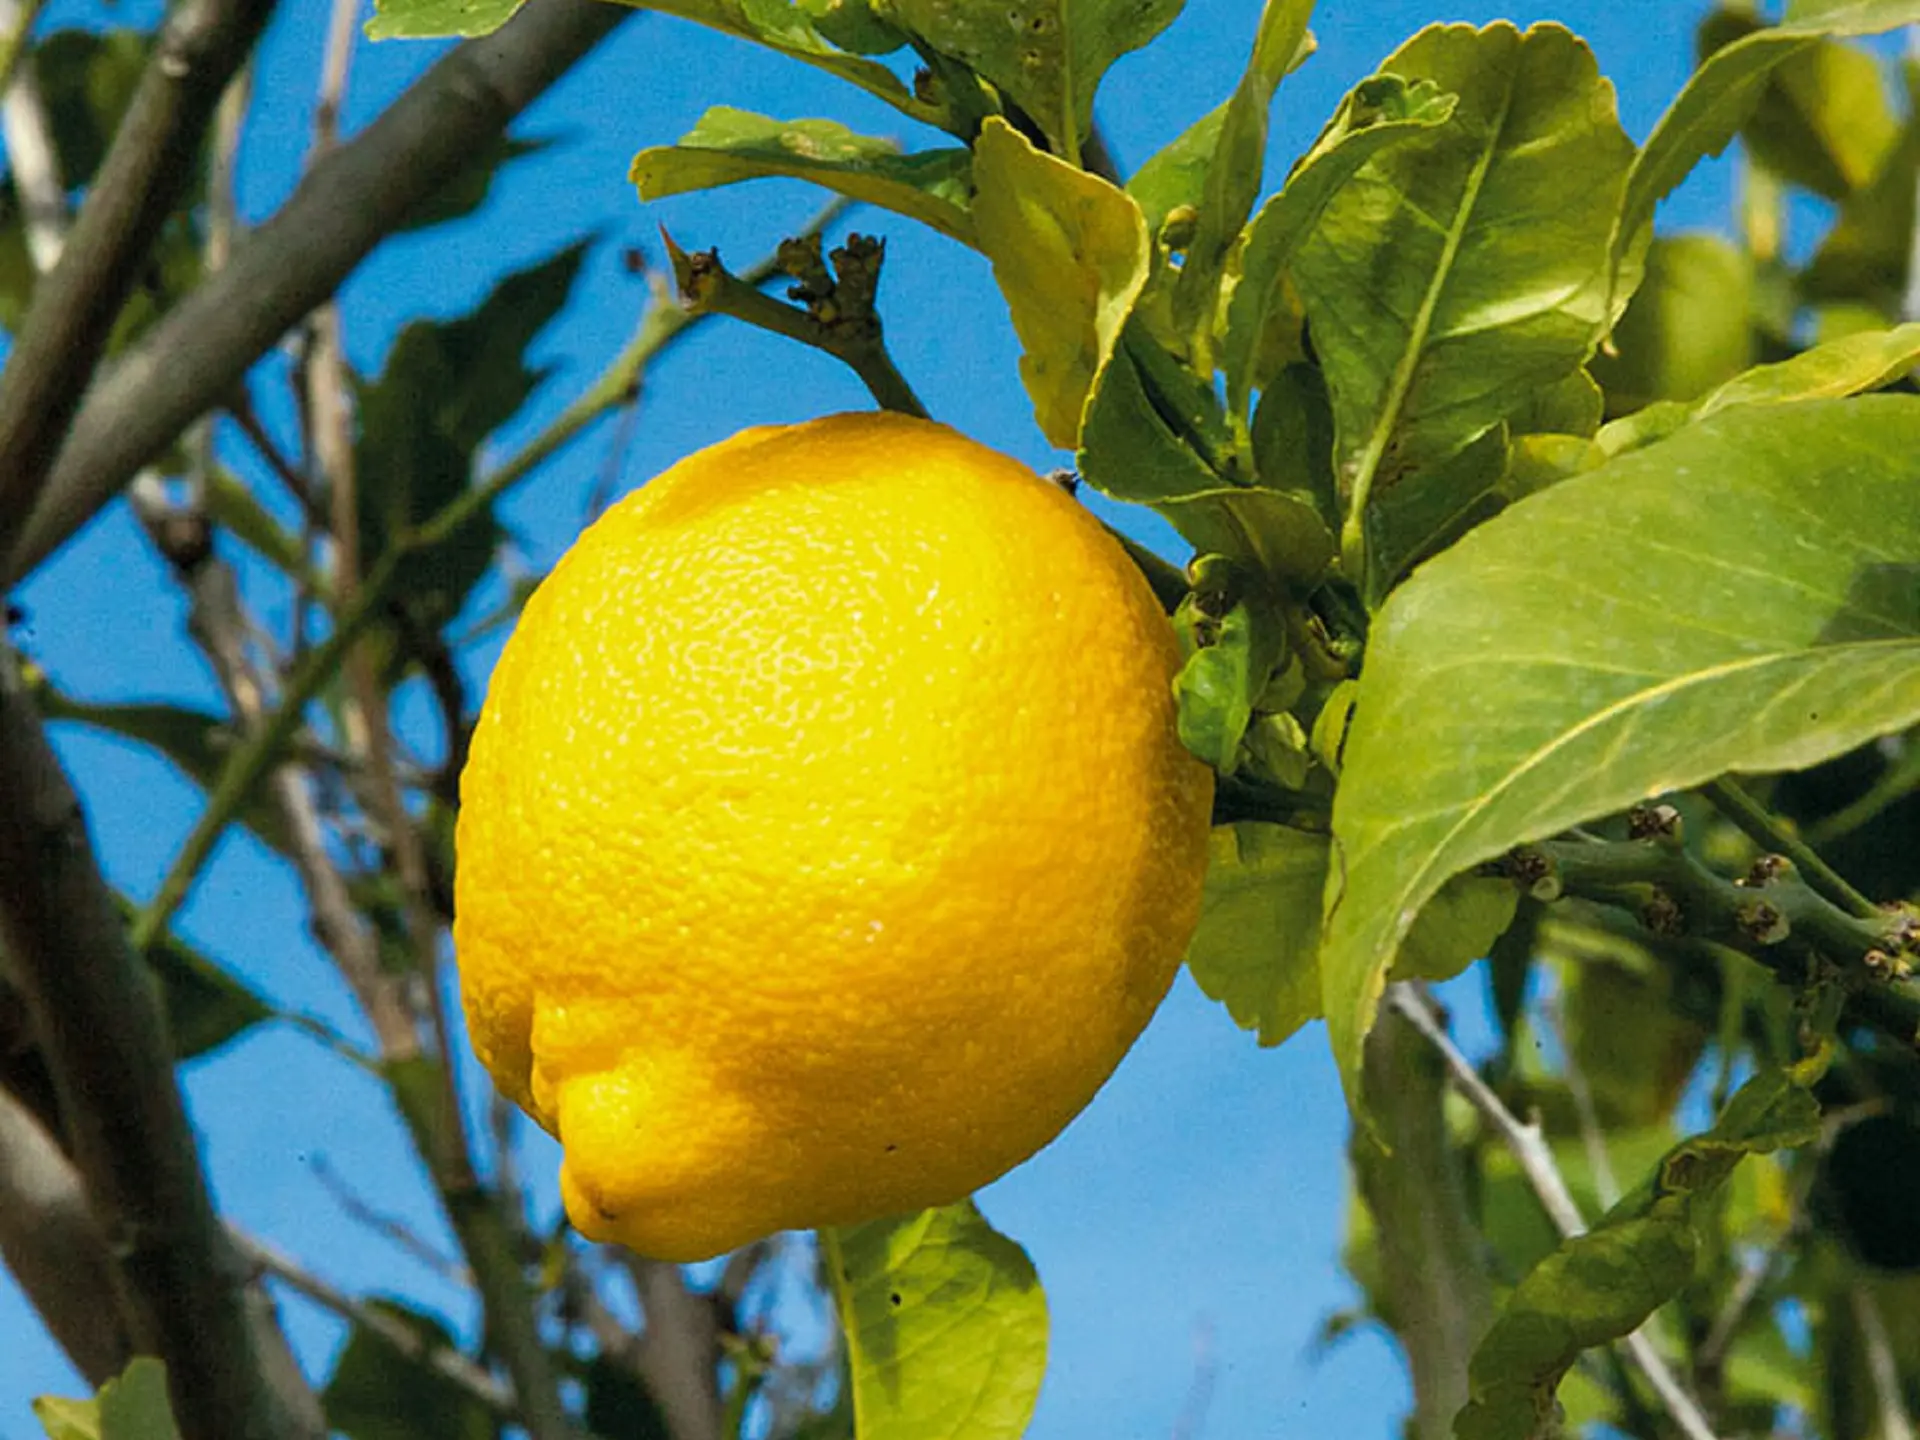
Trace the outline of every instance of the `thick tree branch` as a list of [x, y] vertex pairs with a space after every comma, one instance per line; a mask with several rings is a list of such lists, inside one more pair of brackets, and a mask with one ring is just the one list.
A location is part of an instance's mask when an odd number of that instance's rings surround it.
[[438, 189], [631, 11], [599, 0], [535, 0], [495, 35], [459, 45], [373, 123], [311, 171], [282, 210], [238, 247], [228, 265], [185, 299], [88, 390], [35, 509], [0, 572], [0, 587], [18, 579], [47, 557], [198, 417], [231, 395], [253, 363], [328, 295], [405, 216]]
[[0, 648], [0, 935], [33, 1015], [79, 1168], [108, 1241], [135, 1346], [165, 1361], [176, 1413], [189, 1440], [268, 1440], [284, 1430], [258, 1366], [243, 1299], [242, 1275], [216, 1219], [175, 1079], [165, 1024], [150, 978], [127, 942], [119, 912], [95, 864], [79, 804], [46, 741], [11, 652]]
[[222, 93], [247, 56], [274, 7], [274, 0], [186, 0], [164, 24], [131, 102], [71, 231], [59, 262], [38, 286], [0, 379], [0, 552], [9, 551], [33, 507], [116, 317], [141, 276], [141, 263], [193, 175], [195, 156]]
[[87, 1381], [96, 1387], [121, 1372], [134, 1353], [118, 1303], [106, 1238], [88, 1204], [83, 1184], [73, 1164], [31, 1110], [6, 1089], [0, 1087], [0, 1255], [52, 1335]]

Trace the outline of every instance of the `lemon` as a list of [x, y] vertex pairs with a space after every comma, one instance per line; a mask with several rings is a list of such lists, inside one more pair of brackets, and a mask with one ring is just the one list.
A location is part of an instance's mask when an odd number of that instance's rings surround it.
[[1171, 627], [1126, 554], [1070, 496], [1017, 463], [940, 425], [882, 413], [745, 431], [672, 467], [592, 525], [534, 594], [495, 671], [461, 784], [455, 936], [471, 1040], [500, 1087], [563, 1143], [562, 1196], [578, 1230], [664, 1260], [704, 1259], [781, 1229], [850, 1223], [956, 1200], [1032, 1155], [1091, 1100], [1164, 997], [1198, 915], [1213, 777], [1178, 744], [1170, 682], [1178, 661]]

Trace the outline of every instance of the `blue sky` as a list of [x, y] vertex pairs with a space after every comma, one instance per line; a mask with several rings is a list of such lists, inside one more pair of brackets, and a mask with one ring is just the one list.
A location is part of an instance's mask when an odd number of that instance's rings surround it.
[[[1171, 1436], [1202, 1370], [1212, 1376], [1203, 1434], [1221, 1440], [1391, 1434], [1408, 1390], [1390, 1346], [1366, 1330], [1316, 1358], [1313, 1339], [1324, 1318], [1354, 1298], [1336, 1269], [1345, 1201], [1345, 1115], [1319, 1026], [1278, 1050], [1261, 1051], [1183, 978], [1149, 1032], [1090, 1110], [1053, 1146], [982, 1196], [989, 1217], [1031, 1250], [1052, 1302], [1053, 1357], [1033, 1440], [1112, 1440]], [[587, 232], [604, 239], [569, 311], [538, 346], [556, 376], [499, 445], [506, 451], [553, 415], [625, 341], [645, 292], [617, 257], [630, 244], [658, 259], [657, 226], [743, 266], [806, 219], [819, 197], [796, 184], [764, 184], [640, 207], [624, 177], [634, 149], [675, 139], [715, 102], [791, 117], [823, 114], [876, 133], [900, 134], [899, 116], [812, 71], [676, 21], [636, 20], [524, 119], [522, 133], [558, 137], [555, 149], [510, 171], [478, 218], [395, 241], [364, 266], [344, 292], [350, 358], [374, 370], [401, 322], [468, 309], [503, 270], [529, 264]], [[348, 1290], [403, 1293], [472, 1333], [462, 1293], [345, 1217], [312, 1175], [317, 1160], [432, 1236], [443, 1233], [381, 1094], [343, 1063], [283, 1027], [265, 1027], [183, 1073], [219, 1202], [230, 1217]], [[216, 700], [186, 640], [180, 600], [124, 512], [102, 517], [26, 588], [30, 649], [66, 690], [89, 699]], [[889, 238], [884, 307], [894, 358], [937, 417], [1045, 469], [1061, 461], [1037, 433], [1015, 371], [1016, 344], [983, 260], [905, 221], [867, 211], [852, 222]], [[1321, 52], [1281, 90], [1271, 168], [1276, 177], [1351, 84], [1425, 20], [1559, 19], [1589, 39], [1617, 86], [1628, 131], [1642, 138], [1689, 68], [1695, 4], [1458, 5], [1439, 10], [1378, 0], [1327, 0], [1316, 26]], [[647, 377], [641, 420], [620, 473], [620, 490], [741, 426], [866, 406], [864, 390], [829, 360], [744, 328], [708, 325]], [[361, 1034], [345, 992], [309, 939], [293, 878], [249, 839], [229, 838], [180, 920], [181, 929], [282, 1003]], [[1194, 0], [1161, 43], [1115, 67], [1100, 106], [1116, 155], [1130, 170], [1229, 92], [1258, 16], [1255, 0]], [[85, 796], [109, 877], [136, 895], [149, 894], [199, 809], [200, 795], [158, 759], [68, 728], [57, 741]], [[254, 123], [242, 159], [242, 210], [256, 220], [285, 200], [307, 141], [326, 5], [287, 3], [262, 53]], [[521, 491], [506, 509], [528, 568], [545, 568], [576, 532], [612, 444], [603, 429]], [[27, 1398], [79, 1384], [0, 1273], [0, 1440], [37, 1436]], [[438, 52], [432, 45], [363, 45], [356, 62], [347, 126], [362, 124]], [[1718, 226], [1731, 193], [1725, 164], [1709, 167], [1666, 208], [1665, 225]], [[293, 1299], [285, 1311], [301, 1357], [322, 1375], [343, 1333], [335, 1319]], [[55, 2], [42, 24], [148, 21], [155, 5]], [[555, 1204], [552, 1146], [532, 1136], [527, 1168], [543, 1205]], [[1106, 510], [1120, 525], [1164, 543], [1150, 517]], [[495, 651], [468, 657], [476, 694]]]

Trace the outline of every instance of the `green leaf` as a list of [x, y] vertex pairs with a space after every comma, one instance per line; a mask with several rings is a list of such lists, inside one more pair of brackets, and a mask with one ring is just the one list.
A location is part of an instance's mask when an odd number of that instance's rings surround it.
[[975, 147], [973, 216], [978, 244], [990, 260], [1023, 347], [1020, 370], [1042, 431], [1053, 444], [1070, 448], [1078, 441], [1082, 410], [1095, 378], [1108, 359], [1146, 276], [1150, 246], [1140, 209], [1125, 192], [1037, 149], [997, 116], [986, 121]]
[[414, 231], [468, 217], [484, 204], [501, 169], [515, 160], [538, 155], [551, 148], [555, 141], [546, 138], [527, 140], [501, 134], [479, 147], [448, 180], [410, 212], [395, 233]]
[[33, 49], [33, 64], [55, 143], [61, 176], [68, 186], [83, 187], [93, 179], [132, 100], [151, 49], [151, 36], [128, 27], [98, 32], [73, 28], [54, 33]]
[[[919, 100], [885, 64], [840, 49], [824, 35], [807, 8], [793, 0], [619, 0], [638, 8], [689, 20], [766, 47], [819, 68], [861, 88], [909, 116], [929, 124], [940, 125], [947, 119], [939, 107]], [[918, 30], [901, 9], [900, 17]], [[1002, 11], [1000, 24], [1007, 24]]]
[[179, 1440], [179, 1433], [172, 1415], [164, 1365], [154, 1358], [135, 1357], [120, 1376], [105, 1383], [93, 1398], [80, 1401], [41, 1396], [33, 1401], [33, 1410], [51, 1440]]
[[1522, 1279], [1472, 1358], [1469, 1369], [1470, 1400], [1455, 1419], [1456, 1440], [1528, 1440], [1548, 1432], [1558, 1383], [1582, 1351], [1626, 1335], [1691, 1278], [1699, 1245], [1687, 1217], [1685, 1196], [1673, 1196], [1648, 1213], [1608, 1225], [1567, 1242]]
[[1728, 412], [1517, 503], [1427, 564], [1391, 597], [1372, 629], [1333, 819], [1343, 863], [1330, 885], [1322, 980], [1335, 1055], [1353, 1099], [1362, 1042], [1407, 924], [1449, 876], [1582, 821], [1731, 772], [1802, 768], [1920, 719], [1920, 508], [1912, 504], [1912, 456], [1920, 451], [1920, 400], [1888, 396]]
[[1019, 1245], [993, 1230], [970, 1200], [909, 1216], [820, 1232], [849, 1358], [856, 1432], [862, 1440], [1019, 1440], [1032, 1413], [1046, 1364], [1048, 1322], [1045, 1298], [1030, 1261]]
[[[38, 675], [32, 685], [35, 701], [47, 721], [78, 723], [154, 748], [199, 787], [211, 791], [221, 778], [236, 740], [224, 718], [191, 708], [154, 703], [93, 704], [72, 698]], [[293, 854], [293, 837], [283, 813], [261, 792], [242, 806], [239, 818], [257, 838], [284, 857]]]
[[583, 1419], [594, 1440], [672, 1440], [672, 1432], [658, 1404], [632, 1366], [601, 1352], [586, 1362], [582, 1379], [585, 1398]]
[[1509, 439], [1504, 422], [1449, 459], [1417, 472], [1375, 497], [1364, 513], [1364, 573], [1359, 577], [1363, 598], [1369, 609], [1376, 608], [1410, 568], [1502, 509]]
[[[1174, 381], [1187, 374], [1146, 335], [1136, 316], [1103, 371], [1085, 414], [1076, 462], [1086, 481], [1115, 499], [1152, 505], [1199, 552], [1223, 555], [1304, 590], [1320, 579], [1334, 556], [1334, 543], [1316, 494], [1308, 489], [1325, 457], [1314, 453], [1309, 397], [1290, 389], [1285, 396], [1299, 403], [1283, 417], [1305, 432], [1289, 446], [1276, 445], [1269, 459], [1271, 474], [1294, 487], [1232, 484], [1197, 451], [1195, 431], [1209, 431], [1218, 412], [1197, 421], [1170, 396], [1145, 373], [1142, 361], [1175, 371]], [[1210, 392], [1204, 393], [1205, 405], [1215, 406]], [[1200, 444], [1219, 437], [1201, 436]]]
[[1186, 952], [1186, 964], [1204, 994], [1224, 1004], [1237, 1026], [1257, 1033], [1261, 1046], [1276, 1046], [1321, 1013], [1319, 969], [1320, 907], [1327, 874], [1330, 836], [1273, 824], [1245, 821], [1213, 829], [1200, 922]]
[[1448, 461], [1528, 402], [1534, 392], [1575, 372], [1593, 351], [1608, 319], [1609, 238], [1633, 149], [1616, 119], [1613, 94], [1585, 44], [1559, 25], [1539, 24], [1523, 34], [1504, 21], [1481, 30], [1459, 25], [1429, 28], [1403, 47], [1383, 69], [1459, 97], [1451, 120], [1378, 151], [1331, 200], [1298, 250], [1294, 273], [1333, 401], [1340, 483], [1358, 510], [1415, 471]]
[[1395, 74], [1371, 77], [1347, 96], [1318, 140], [1296, 167], [1283, 189], [1263, 205], [1248, 230], [1240, 262], [1241, 276], [1229, 304], [1222, 356], [1230, 412], [1244, 416], [1252, 393], [1264, 389], [1271, 376], [1260, 367], [1268, 325], [1281, 300], [1299, 245], [1317, 226], [1324, 211], [1361, 167], [1387, 147], [1445, 123], [1453, 112], [1455, 97], [1442, 94], [1431, 84], [1411, 84]]
[[1670, 1149], [1645, 1182], [1616, 1206], [1593, 1230], [1565, 1241], [1521, 1280], [1468, 1367], [1472, 1398], [1455, 1420], [1457, 1440], [1531, 1440], [1552, 1413], [1557, 1384], [1582, 1351], [1629, 1334], [1692, 1279], [1700, 1246], [1694, 1203], [1715, 1193], [1745, 1156], [1810, 1143], [1820, 1132], [1820, 1111], [1812, 1096], [1780, 1070], [1757, 1073], [1734, 1095], [1711, 1129]]
[[433, 1367], [425, 1357], [436, 1351], [460, 1353], [449, 1329], [435, 1317], [396, 1301], [374, 1298], [366, 1305], [415, 1336], [418, 1353], [404, 1354], [384, 1334], [356, 1324], [320, 1397], [330, 1429], [352, 1440], [490, 1440], [495, 1433], [492, 1416], [486, 1405], [468, 1390]]
[[1583, 369], [1535, 392], [1509, 418], [1510, 432], [1517, 437], [1532, 434], [1553, 434], [1563, 436], [1592, 437], [1599, 428], [1604, 416], [1605, 396], [1593, 377]]
[[1392, 972], [1395, 980], [1424, 979], [1438, 982], [1452, 978], [1488, 955], [1496, 940], [1514, 920], [1520, 892], [1510, 880], [1466, 875], [1455, 875], [1424, 907], [1402, 943]]
[[1193, 649], [1173, 681], [1179, 737], [1186, 748], [1224, 776], [1232, 776], [1240, 764], [1242, 741], [1271, 678], [1286, 656], [1286, 624], [1278, 609], [1262, 591], [1254, 587], [1217, 620], [1201, 615], [1197, 597], [1185, 602], [1175, 618], [1175, 626], [1188, 633], [1203, 628], [1213, 632]]
[[[1843, 200], [1873, 178], [1898, 140], [1901, 126], [1889, 104], [1880, 60], [1858, 47], [1822, 39], [1797, 51], [1775, 68], [1741, 133], [1750, 155], [1774, 174], [1832, 200]], [[1724, 8], [1710, 15], [1701, 27], [1701, 52], [1708, 55], [1765, 27], [1754, 15]]]
[[1811, 348], [1785, 361], [1753, 368], [1721, 385], [1700, 404], [1695, 415], [1702, 418], [1735, 405], [1775, 405], [1808, 400], [1845, 397], [1884, 387], [1910, 375], [1920, 362], [1920, 321], [1889, 329], [1854, 334]]
[[908, 43], [909, 37], [876, 10], [872, 0], [800, 0], [800, 4], [821, 34], [839, 49], [862, 55], [886, 55], [899, 50]]
[[[1915, 213], [1916, 176], [1920, 176], [1920, 111], [1909, 98], [1910, 116], [1899, 143], [1874, 178], [1842, 204], [1837, 221], [1823, 238], [1813, 258], [1799, 278], [1800, 287], [1809, 300], [1871, 301], [1889, 315], [1897, 310], [1907, 281]], [[1920, 80], [1920, 75], [1910, 79], [1910, 91]]]
[[957, 147], [902, 155], [893, 141], [859, 135], [837, 122], [820, 119], [782, 121], [730, 107], [712, 107], [677, 145], [644, 149], [635, 157], [630, 175], [644, 201], [766, 177], [790, 177], [810, 181], [854, 199], [904, 214], [964, 243], [974, 243], [967, 208], [970, 187], [968, 150]]
[[1644, 278], [1613, 333], [1613, 354], [1594, 357], [1592, 373], [1605, 389], [1607, 414], [1619, 417], [1661, 400], [1693, 400], [1750, 366], [1756, 358], [1756, 338], [1750, 316], [1753, 284], [1752, 263], [1747, 254], [1717, 235], [1693, 234], [1655, 238], [1646, 256]]
[[1234, 246], [1261, 190], [1272, 97], [1305, 42], [1314, 0], [1266, 0], [1249, 64], [1227, 106], [1205, 178], [1196, 229], [1173, 291], [1174, 323], [1182, 336], [1191, 336], [1204, 345], [1211, 337], [1220, 287], [1230, 249]]
[[1203, 197], [1208, 172], [1229, 108], [1224, 104], [1212, 110], [1143, 164], [1127, 182], [1126, 190], [1140, 206], [1150, 235], [1157, 236], [1170, 211], [1182, 205], [1197, 206]]
[[[256, 991], [200, 951], [171, 933], [147, 950], [145, 958], [159, 983], [175, 1060], [185, 1060], [215, 1050], [255, 1024], [275, 1017], [277, 1013]], [[138, 913], [138, 907], [116, 892], [115, 903], [130, 928]]]
[[[582, 241], [537, 264], [504, 277], [470, 315], [448, 322], [413, 321], [400, 332], [377, 379], [360, 384], [354, 466], [361, 481], [361, 548], [368, 564], [392, 541], [432, 517], [469, 487], [482, 441], [516, 414], [546, 375], [528, 365], [525, 352], [567, 301], [588, 246]], [[452, 617], [492, 562], [501, 531], [491, 511], [482, 511], [447, 536], [434, 550], [403, 568], [395, 597], [436, 628]]]
[[1776, 67], [1817, 43], [1821, 35], [1854, 36], [1881, 33], [1920, 20], [1920, 0], [1842, 0], [1816, 14], [1758, 31], [1720, 49], [1703, 62], [1665, 112], [1633, 162], [1616, 231], [1615, 254], [1622, 257], [1652, 220], [1655, 208], [1704, 157], [1721, 154], [1751, 114]]
[[939, 52], [957, 58], [988, 80], [1035, 122], [1057, 156], [1078, 164], [1081, 144], [1090, 129], [1095, 90], [1108, 67], [1121, 56], [1145, 45], [1180, 13], [1184, 0], [891, 0], [897, 20]]
[[375, 0], [375, 15], [367, 22], [366, 32], [370, 39], [464, 37], [487, 35], [502, 27], [527, 0]]
[[324, 593], [324, 585], [314, 585], [322, 577], [314, 576], [300, 539], [286, 529], [261, 505], [251, 488], [222, 465], [211, 466], [205, 482], [205, 503], [208, 517], [288, 575], [296, 575]]

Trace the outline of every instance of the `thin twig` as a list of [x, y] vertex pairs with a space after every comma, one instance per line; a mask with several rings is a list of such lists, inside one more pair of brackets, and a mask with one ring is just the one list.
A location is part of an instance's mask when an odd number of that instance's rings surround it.
[[458, 1260], [447, 1255], [401, 1219], [381, 1210], [359, 1194], [321, 1154], [309, 1159], [308, 1167], [317, 1181], [347, 1218], [408, 1255], [446, 1282], [464, 1288], [471, 1286], [473, 1278]]
[[1801, 872], [1809, 884], [1833, 902], [1857, 917], [1871, 919], [1882, 914], [1878, 907], [1828, 864], [1786, 824], [1753, 799], [1737, 781], [1729, 776], [1709, 783], [1702, 789], [1718, 811], [1764, 850], [1786, 856]]
[[[1405, 1016], [1438, 1051], [1463, 1095], [1499, 1133], [1563, 1238], [1571, 1239], [1585, 1232], [1587, 1227], [1538, 1124], [1522, 1123], [1491, 1090], [1452, 1040], [1424, 997], [1407, 983], [1389, 986], [1388, 1003]], [[1716, 1440], [1712, 1427], [1643, 1330], [1632, 1332], [1621, 1343], [1688, 1440]]]
[[1855, 1281], [1850, 1290], [1850, 1300], [1862, 1337], [1878, 1410], [1878, 1440], [1914, 1440], [1915, 1429], [1905, 1407], [1900, 1371], [1879, 1305], [1864, 1281]]
[[229, 1225], [229, 1233], [242, 1258], [306, 1298], [384, 1341], [403, 1357], [426, 1364], [502, 1418], [510, 1421], [516, 1413], [514, 1395], [490, 1374], [456, 1350], [431, 1343], [409, 1325], [350, 1296], [269, 1245]]
[[[826, 324], [809, 310], [775, 299], [745, 278], [729, 273], [714, 250], [690, 255], [662, 232], [682, 295], [695, 313], [726, 315], [824, 352], [850, 367], [882, 408], [926, 419], [928, 412], [891, 360], [881, 336], [878, 318], [867, 306], [864, 314], [850, 312], [842, 323]], [[876, 251], [870, 261], [877, 278], [879, 257]]]

